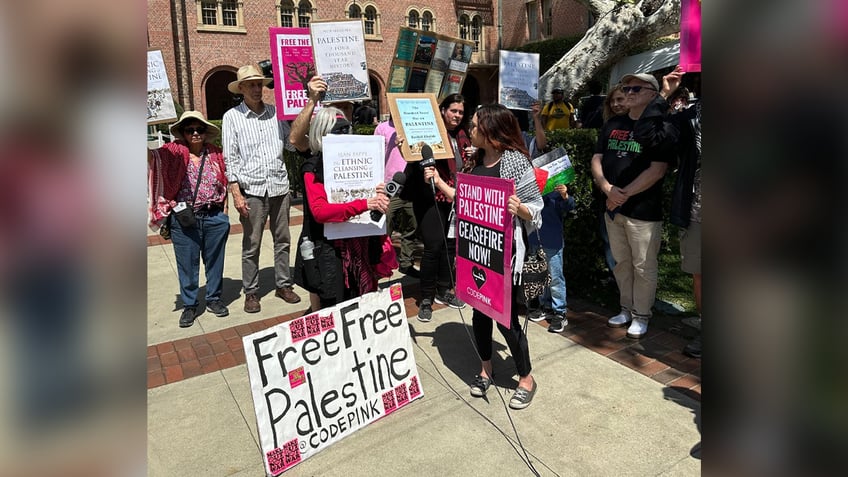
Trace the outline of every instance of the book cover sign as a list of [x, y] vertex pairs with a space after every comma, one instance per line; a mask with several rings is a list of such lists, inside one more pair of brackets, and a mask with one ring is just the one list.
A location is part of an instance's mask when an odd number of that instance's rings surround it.
[[370, 91], [363, 26], [361, 20], [346, 20], [344, 21], [316, 21], [311, 24], [312, 45], [316, 70], [328, 84], [328, 89], [323, 102], [356, 101], [370, 98]]
[[155, 124], [175, 121], [177, 117], [176, 111], [172, 95], [167, 76], [161, 51], [157, 50], [147, 52], [147, 124]]
[[575, 173], [571, 162], [565, 150], [561, 146], [532, 160], [534, 166], [546, 172], [547, 176], [543, 189], [541, 192], [544, 195], [554, 190], [557, 185], [562, 184], [568, 184], [572, 182]]
[[533, 102], [538, 101], [539, 53], [528, 53], [500, 50], [499, 102], [508, 108], [522, 110], [531, 110]]

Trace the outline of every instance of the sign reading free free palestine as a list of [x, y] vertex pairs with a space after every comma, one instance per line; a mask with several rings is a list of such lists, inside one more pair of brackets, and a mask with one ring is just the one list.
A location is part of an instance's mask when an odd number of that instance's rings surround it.
[[403, 299], [401, 285], [396, 283], [389, 288], [371, 293], [244, 337], [243, 341], [265, 469], [268, 475], [278, 475], [359, 429], [424, 396], [413, 354]]

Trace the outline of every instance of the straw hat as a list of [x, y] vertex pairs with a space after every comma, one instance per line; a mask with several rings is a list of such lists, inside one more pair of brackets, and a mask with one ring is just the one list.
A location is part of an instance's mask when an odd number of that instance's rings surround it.
[[245, 81], [254, 80], [263, 80], [263, 85], [267, 86], [274, 80], [271, 78], [266, 78], [256, 66], [251, 64], [240, 67], [237, 72], [237, 80], [233, 81], [228, 84], [228, 90], [234, 94], [242, 94], [239, 88], [239, 84]]
[[195, 111], [184, 111], [178, 122], [172, 124], [169, 128], [172, 136], [179, 139], [182, 139], [182, 131], [183, 127], [186, 122], [191, 122], [191, 120], [196, 120], [202, 123], [207, 127], [206, 142], [210, 142], [220, 134], [220, 129], [215, 125], [205, 119], [201, 112]]

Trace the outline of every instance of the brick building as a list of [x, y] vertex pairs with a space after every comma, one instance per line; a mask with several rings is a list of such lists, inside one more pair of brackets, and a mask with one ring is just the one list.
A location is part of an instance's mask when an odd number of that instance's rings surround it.
[[[366, 50], [372, 94], [382, 116], [388, 112], [384, 99], [387, 78], [400, 25], [475, 41], [475, 48], [462, 91], [472, 105], [495, 101], [496, 96], [498, 55], [497, 0], [321, 0], [247, 0], [235, 1], [213, 0], [148, 0], [148, 48], [162, 52], [175, 101], [185, 108], [202, 111], [209, 119], [220, 119], [225, 111], [235, 104], [235, 99], [227, 90], [227, 84], [236, 79], [236, 71], [241, 66], [270, 58], [268, 28], [272, 26], [307, 26], [311, 21], [351, 18], [362, 18], [365, 26]], [[586, 30], [592, 21], [584, 7], [573, 0], [501, 0], [503, 24], [500, 46], [505, 49], [542, 39], [580, 34]], [[273, 92], [266, 90], [265, 102], [274, 103]]]

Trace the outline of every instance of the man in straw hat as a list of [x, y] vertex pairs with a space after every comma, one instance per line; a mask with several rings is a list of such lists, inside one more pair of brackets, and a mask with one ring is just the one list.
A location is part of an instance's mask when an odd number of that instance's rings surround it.
[[236, 80], [228, 84], [228, 89], [231, 93], [243, 95], [244, 101], [226, 112], [223, 118], [223, 144], [230, 190], [244, 230], [242, 244], [242, 270], [245, 298], [244, 311], [250, 313], [260, 312], [260, 300], [257, 294], [259, 286], [258, 277], [260, 248], [264, 225], [270, 215], [270, 228], [274, 243], [274, 263], [276, 296], [290, 303], [298, 303], [300, 298], [293, 290], [293, 282], [289, 265], [290, 237], [289, 224], [291, 200], [289, 192], [289, 181], [283, 155], [284, 148], [292, 149], [288, 142], [290, 128], [287, 122], [277, 119], [275, 107], [262, 101], [263, 86], [267, 86], [272, 80], [263, 76], [258, 67], [251, 64], [239, 68]]

